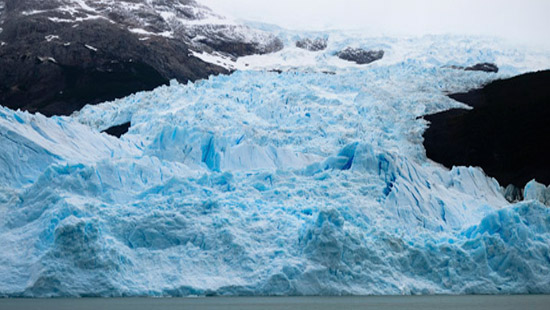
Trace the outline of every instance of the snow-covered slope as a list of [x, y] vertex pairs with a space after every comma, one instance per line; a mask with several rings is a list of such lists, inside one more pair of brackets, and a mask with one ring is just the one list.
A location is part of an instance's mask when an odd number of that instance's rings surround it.
[[[290, 70], [307, 68], [311, 70], [328, 71], [335, 69], [356, 68], [365, 68], [366, 66], [347, 61], [334, 56], [343, 50], [349, 47], [376, 51], [380, 50], [384, 51], [383, 58], [367, 66], [389, 65], [401, 63], [407, 60], [412, 60], [421, 62], [425, 65], [433, 67], [466, 67], [485, 62], [497, 64], [501, 72], [506, 76], [516, 75], [520, 73], [548, 68], [548, 52], [544, 50], [531, 50], [526, 54], [524, 49], [511, 42], [491, 37], [478, 37], [454, 35], [447, 36], [401, 37], [368, 37], [361, 31], [349, 31], [309, 32], [289, 31], [269, 24], [249, 23], [249, 25], [275, 34], [284, 43], [284, 49], [267, 55], [251, 55], [238, 58], [232, 63], [227, 60], [223, 61], [240, 70], [269, 70], [273, 69]], [[327, 45], [325, 49], [314, 52], [295, 46], [301, 40], [318, 38], [327, 39]]]
[[[281, 48], [275, 37], [266, 32], [258, 31], [237, 23], [213, 12], [208, 8], [193, 0], [154, 0], [150, 1], [136, 0], [54, 0], [47, 1], [26, 0], [11, 3], [12, 11], [18, 6], [21, 16], [46, 16], [51, 22], [74, 25], [94, 20], [102, 20], [125, 27], [129, 31], [139, 36], [141, 40], [146, 40], [152, 37], [166, 37], [184, 41], [196, 49], [200, 50], [219, 51], [232, 44], [247, 44], [251, 45], [250, 49], [260, 53], [270, 52]], [[232, 47], [227, 47], [227, 53], [235, 55], [247, 54], [246, 51], [238, 52]]]
[[[420, 115], [462, 105], [446, 97], [445, 92], [467, 90], [504, 75], [541, 68], [531, 64], [548, 60], [548, 54], [530, 54], [488, 41], [465, 39], [453, 47], [458, 38], [430, 37], [415, 39], [362, 39], [361, 44], [383, 45], [388, 59], [368, 65], [343, 65], [329, 52], [302, 52], [316, 61], [299, 65], [290, 58], [301, 52], [291, 48], [263, 59], [274, 64], [269, 69], [285, 67], [275, 59], [294, 63], [283, 74], [261, 70], [248, 59], [249, 69], [185, 85], [173, 84], [100, 105], [87, 107], [70, 117], [48, 117], [0, 109], [1, 166], [0, 185], [0, 294], [11, 296], [101, 296], [234, 294], [245, 295], [332, 294], [503, 293], [550, 293], [550, 210], [538, 198], [546, 192], [533, 183], [528, 191], [536, 199], [514, 204], [505, 201], [500, 185], [477, 168], [456, 166], [451, 171], [426, 159], [421, 136], [427, 125]], [[498, 63], [504, 73], [492, 74], [444, 68], [444, 64], [469, 64], [490, 61]], [[130, 120], [131, 128], [120, 140], [98, 132]]]

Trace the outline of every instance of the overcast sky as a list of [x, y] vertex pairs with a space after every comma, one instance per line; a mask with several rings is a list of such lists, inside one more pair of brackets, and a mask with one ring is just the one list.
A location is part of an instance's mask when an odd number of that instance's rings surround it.
[[291, 29], [310, 30], [320, 30], [332, 28], [347, 29], [368, 29], [370, 33], [392, 35], [414, 35], [447, 33], [466, 34], [495, 35], [519, 42], [550, 46], [550, 0], [198, 0], [220, 13], [234, 18], [272, 23]]

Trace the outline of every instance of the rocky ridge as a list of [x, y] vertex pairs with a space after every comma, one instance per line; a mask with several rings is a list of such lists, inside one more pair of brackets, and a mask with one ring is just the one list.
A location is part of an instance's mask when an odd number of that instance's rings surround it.
[[504, 186], [512, 184], [506, 191], [506, 195], [510, 201], [520, 200], [523, 195], [519, 189], [534, 179], [545, 184], [550, 184], [550, 167], [548, 160], [550, 153], [550, 128], [547, 124], [550, 114], [550, 70], [524, 74], [509, 79], [495, 80], [482, 88], [463, 93], [451, 94], [451, 98], [469, 105], [473, 110], [453, 109], [424, 117], [431, 123], [424, 135], [424, 144], [428, 157], [448, 167], [459, 166], [479, 166], [490, 176], [494, 177]]
[[296, 42], [296, 47], [307, 50], [312, 51], [321, 51], [326, 49], [328, 45], [328, 39], [324, 37], [319, 37], [321, 38], [310, 39], [312, 38], [304, 38], [297, 41]]
[[282, 42], [272, 35], [237, 24], [214, 13], [206, 7], [192, 0], [124, 0], [120, 1], [62, 0], [45, 1], [31, 0], [7, 0], [0, 3], [0, 43], [0, 104], [13, 109], [20, 109], [51, 115], [66, 115], [78, 110], [88, 103], [97, 103], [126, 96], [137, 91], [152, 89], [173, 79], [184, 82], [205, 78], [212, 74], [227, 73], [231, 70], [221, 61], [212, 63], [201, 60], [197, 55], [214, 55], [232, 58], [246, 55], [267, 53], [282, 49]]
[[368, 64], [378, 60], [382, 59], [384, 55], [384, 50], [366, 50], [359, 48], [348, 47], [335, 55], [341, 59], [354, 62], [358, 64]]

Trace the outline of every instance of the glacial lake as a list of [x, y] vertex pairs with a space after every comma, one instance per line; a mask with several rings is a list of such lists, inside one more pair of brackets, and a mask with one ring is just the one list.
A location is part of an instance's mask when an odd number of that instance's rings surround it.
[[288, 310], [292, 309], [307, 310], [324, 310], [335, 309], [339, 310], [372, 309], [388, 310], [393, 309], [422, 310], [437, 309], [454, 310], [488, 310], [492, 309], [507, 310], [527, 309], [532, 310], [550, 310], [550, 295], [518, 295], [492, 296], [476, 295], [474, 296], [402, 296], [360, 297], [217, 297], [195, 298], [115, 298], [107, 299], [93, 298], [71, 299], [0, 299], [0, 310], [7, 310], [138, 310], [150, 310], [154, 309], [169, 310], [175, 309], [210, 310]]

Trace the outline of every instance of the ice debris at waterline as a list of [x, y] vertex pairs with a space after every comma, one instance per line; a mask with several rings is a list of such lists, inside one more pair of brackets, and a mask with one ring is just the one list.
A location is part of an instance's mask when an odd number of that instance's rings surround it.
[[[502, 75], [449, 69], [433, 60], [454, 54], [434, 51], [429, 61], [405, 58], [400, 62], [389, 62], [397, 53], [386, 45], [387, 57], [367, 67], [334, 67], [335, 75], [318, 73], [312, 68], [279, 74], [262, 71], [242, 71], [186, 85], [174, 84], [105, 104], [89, 107], [70, 117], [47, 117], [0, 108], [0, 296], [36, 296], [233, 295], [499, 293], [550, 293], [550, 209], [542, 203], [548, 189], [533, 182], [525, 193], [534, 199], [511, 204], [504, 198], [502, 187], [478, 168], [456, 167], [450, 170], [425, 158], [421, 135], [428, 124], [419, 116], [462, 105], [445, 96], [446, 92], [468, 91]], [[465, 46], [469, 54], [464, 62], [497, 61], [505, 73], [515, 70], [512, 63], [505, 63], [497, 52], [481, 51]], [[100, 131], [130, 122], [132, 127], [119, 139]], [[425, 44], [433, 51], [435, 44]]]

